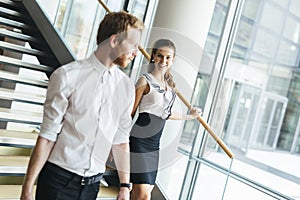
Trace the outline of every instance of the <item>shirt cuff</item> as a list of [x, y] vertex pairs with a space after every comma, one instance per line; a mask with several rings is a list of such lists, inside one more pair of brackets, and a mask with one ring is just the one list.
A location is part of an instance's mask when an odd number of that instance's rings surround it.
[[130, 134], [123, 131], [119, 129], [118, 129], [115, 135], [113, 142], [114, 146], [116, 144], [128, 143], [129, 142], [129, 138]]

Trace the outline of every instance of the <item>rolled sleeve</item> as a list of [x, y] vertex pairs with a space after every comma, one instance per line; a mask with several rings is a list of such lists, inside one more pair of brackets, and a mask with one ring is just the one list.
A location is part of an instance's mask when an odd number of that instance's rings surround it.
[[114, 144], [128, 143], [129, 141], [130, 132], [133, 125], [133, 121], [131, 115], [132, 110], [134, 105], [135, 93], [133, 93], [129, 99], [129, 105], [125, 110], [120, 119], [119, 126], [117, 130], [114, 138], [113, 143]]
[[44, 104], [44, 110], [43, 121], [41, 125], [41, 130], [39, 135], [42, 137], [52, 141], [56, 141], [58, 133], [61, 131], [63, 118], [65, 114], [66, 110], [68, 106], [69, 90], [67, 81], [67, 77], [64, 69], [62, 67], [54, 71], [50, 78], [48, 87], [47, 91], [46, 100]]

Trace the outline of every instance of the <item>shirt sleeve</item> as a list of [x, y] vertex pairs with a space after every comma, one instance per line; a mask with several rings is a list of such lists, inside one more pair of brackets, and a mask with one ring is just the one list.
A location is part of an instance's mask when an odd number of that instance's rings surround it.
[[[120, 123], [114, 138], [113, 143], [114, 144], [128, 143], [129, 141], [130, 132], [133, 125], [133, 121], [131, 115], [132, 110], [134, 105], [135, 96], [135, 92], [133, 92], [130, 98], [129, 99], [129, 104], [122, 115], [120, 119]], [[134, 91], [135, 91], [133, 85], [132, 91]]]
[[48, 87], [47, 91], [46, 100], [44, 104], [44, 108], [43, 121], [41, 127], [40, 136], [47, 139], [52, 141], [56, 141], [57, 137], [61, 130], [62, 126], [63, 118], [65, 114], [69, 101], [68, 103], [69, 92], [67, 76], [64, 68], [61, 67], [54, 71], [50, 78]]

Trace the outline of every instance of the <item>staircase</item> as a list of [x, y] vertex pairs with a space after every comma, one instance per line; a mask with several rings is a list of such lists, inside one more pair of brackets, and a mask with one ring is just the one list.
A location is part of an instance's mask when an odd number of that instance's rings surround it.
[[[38, 135], [40, 123], [42, 122], [43, 103], [45, 99], [45, 95], [48, 82], [48, 78], [53, 70], [62, 65], [75, 59], [61, 38], [38, 5], [34, 0], [0, 0], [0, 199], [19, 199], [22, 184], [31, 151], [35, 144], [36, 139]], [[98, 199], [116, 199], [117, 187], [107, 187], [101, 186], [100, 193]], [[106, 177], [115, 176], [115, 171], [106, 171]]]

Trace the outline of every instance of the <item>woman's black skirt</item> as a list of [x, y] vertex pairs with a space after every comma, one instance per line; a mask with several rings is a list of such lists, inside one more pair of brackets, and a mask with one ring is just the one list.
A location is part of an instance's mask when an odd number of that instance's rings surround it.
[[165, 124], [165, 120], [161, 118], [151, 114], [147, 113], [140, 113], [138, 118], [135, 124], [132, 129], [130, 139], [130, 165], [131, 171], [130, 178], [132, 183], [137, 184], [149, 184], [154, 185], [156, 179], [159, 160], [159, 152], [160, 140], [163, 129]]

